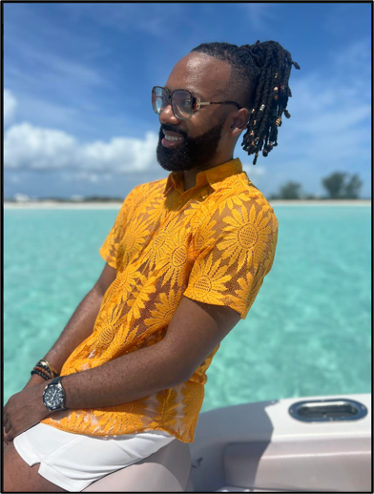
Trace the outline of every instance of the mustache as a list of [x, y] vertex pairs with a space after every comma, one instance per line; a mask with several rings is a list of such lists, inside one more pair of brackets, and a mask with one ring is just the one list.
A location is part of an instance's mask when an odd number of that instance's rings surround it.
[[187, 137], [187, 135], [179, 130], [167, 125], [162, 125], [160, 128], [160, 132], [163, 131], [175, 132], [183, 137]]

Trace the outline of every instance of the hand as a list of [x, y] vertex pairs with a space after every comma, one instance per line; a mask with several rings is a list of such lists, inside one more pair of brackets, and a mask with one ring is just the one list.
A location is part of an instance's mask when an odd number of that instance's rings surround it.
[[45, 407], [42, 397], [44, 390], [48, 383], [52, 381], [52, 379], [31, 387], [25, 388], [21, 391], [11, 396], [4, 408], [3, 416], [4, 422], [3, 435], [3, 439], [6, 443], [13, 441], [13, 439], [26, 430], [35, 425], [45, 418], [53, 413]]

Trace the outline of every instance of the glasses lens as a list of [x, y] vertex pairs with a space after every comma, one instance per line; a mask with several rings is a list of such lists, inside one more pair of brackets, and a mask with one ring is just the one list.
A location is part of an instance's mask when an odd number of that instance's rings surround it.
[[153, 109], [155, 113], [160, 114], [163, 109], [166, 108], [167, 104], [167, 94], [165, 90], [163, 88], [159, 87], [154, 87], [152, 91], [152, 103]]
[[192, 110], [192, 95], [187, 91], [182, 90], [178, 90], [173, 93], [172, 104], [174, 113], [177, 118], [183, 119], [187, 119], [191, 116]]

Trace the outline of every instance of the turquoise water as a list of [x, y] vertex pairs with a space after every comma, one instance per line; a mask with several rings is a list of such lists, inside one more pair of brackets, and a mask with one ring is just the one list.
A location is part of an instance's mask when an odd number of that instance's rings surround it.
[[[371, 303], [371, 207], [312, 207], [274, 206], [279, 223], [279, 238], [273, 269], [267, 277], [245, 321], [241, 321], [224, 340], [209, 369], [202, 412], [219, 407], [257, 401], [315, 395], [361, 393], [370, 393]], [[115, 219], [118, 210], [4, 210], [5, 254], [4, 267], [5, 335], [4, 358], [4, 403], [25, 385], [36, 362], [47, 353], [58, 337], [78, 304], [97, 279], [104, 265], [98, 251]]]

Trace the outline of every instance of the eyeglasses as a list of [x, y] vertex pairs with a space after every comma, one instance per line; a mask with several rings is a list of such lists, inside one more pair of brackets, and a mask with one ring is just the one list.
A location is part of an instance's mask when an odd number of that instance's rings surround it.
[[190, 118], [193, 111], [199, 110], [202, 106], [214, 104], [231, 104], [235, 105], [239, 109], [243, 108], [239, 104], [233, 101], [213, 102], [202, 102], [200, 98], [195, 98], [190, 91], [181, 89], [174, 90], [170, 93], [166, 88], [158, 86], [154, 86], [152, 90], [152, 105], [155, 113], [159, 114], [170, 104], [171, 104], [173, 112], [176, 118], [184, 120]]

